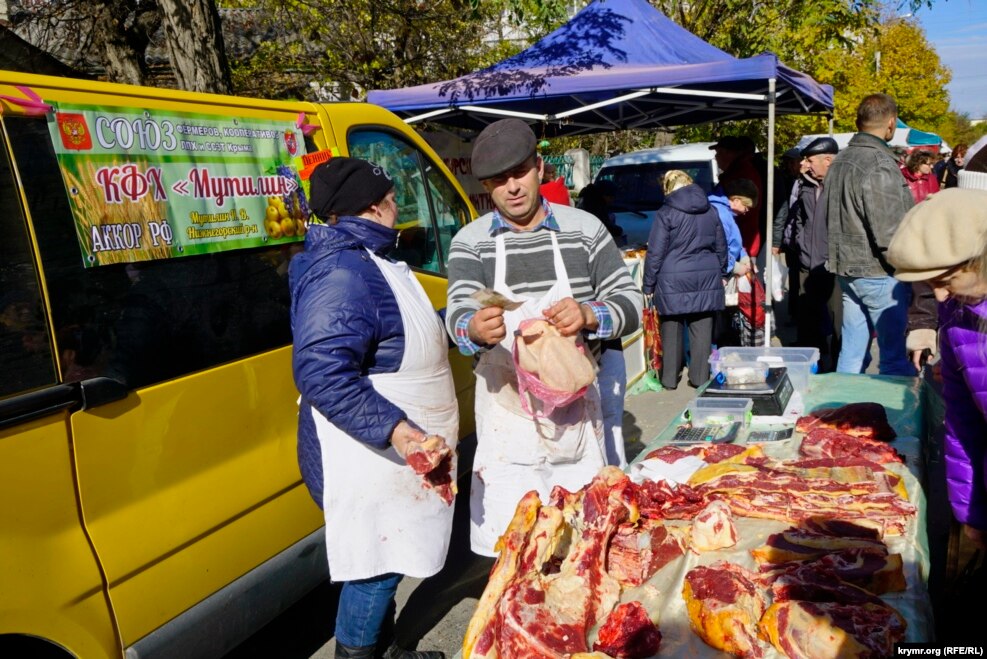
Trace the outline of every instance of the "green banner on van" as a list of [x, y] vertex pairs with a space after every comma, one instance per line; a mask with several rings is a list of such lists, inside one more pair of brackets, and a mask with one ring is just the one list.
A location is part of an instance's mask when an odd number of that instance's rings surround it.
[[126, 108], [57, 104], [49, 118], [49, 128], [73, 215], [85, 265], [92, 266], [169, 258], [300, 241], [305, 234], [308, 209], [297, 168], [306, 149], [302, 130], [293, 122]]

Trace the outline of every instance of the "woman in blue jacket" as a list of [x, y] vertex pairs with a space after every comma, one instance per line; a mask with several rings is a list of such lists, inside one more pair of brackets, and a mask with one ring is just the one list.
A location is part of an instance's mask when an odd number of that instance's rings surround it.
[[681, 171], [673, 170], [665, 174], [663, 182], [666, 196], [651, 229], [644, 269], [644, 293], [651, 296], [660, 318], [660, 331], [664, 353], [660, 381], [666, 389], [676, 389], [684, 358], [684, 330], [688, 326], [690, 347], [689, 384], [697, 388], [708, 380], [714, 313], [724, 308], [723, 275], [727, 268], [727, 247], [724, 231], [717, 213], [710, 205], [705, 192]]
[[369, 659], [383, 653], [384, 659], [442, 659], [442, 653], [404, 651], [387, 638], [393, 628], [396, 587], [404, 574], [424, 579], [442, 569], [448, 549], [452, 523], [451, 484], [444, 500], [437, 489], [423, 489], [423, 479], [405, 463], [405, 456], [430, 433], [437, 438], [455, 483], [455, 462], [451, 453], [458, 435], [458, 412], [444, 328], [423, 289], [407, 265], [386, 257], [396, 241], [397, 206], [393, 182], [384, 168], [363, 160], [339, 157], [319, 166], [311, 176], [311, 209], [326, 224], [312, 224], [306, 236], [305, 251], [291, 260], [290, 271], [294, 379], [301, 394], [298, 436], [299, 461], [304, 481], [325, 513], [328, 561], [333, 581], [343, 582], [335, 625], [336, 659]]

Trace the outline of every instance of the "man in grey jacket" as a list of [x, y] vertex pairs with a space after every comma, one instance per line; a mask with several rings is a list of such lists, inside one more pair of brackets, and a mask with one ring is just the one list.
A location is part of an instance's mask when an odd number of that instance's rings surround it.
[[829, 251], [828, 270], [836, 275], [842, 292], [843, 305], [842, 346], [837, 366], [838, 373], [863, 373], [870, 346], [872, 329], [876, 331], [880, 355], [879, 373], [891, 375], [915, 375], [915, 370], [906, 357], [905, 336], [910, 287], [892, 277], [894, 269], [886, 260], [885, 253], [891, 238], [905, 214], [915, 203], [887, 142], [894, 134], [897, 117], [897, 107], [894, 98], [884, 94], [874, 94], [863, 99], [858, 108], [856, 124], [859, 131], [833, 162], [827, 175], [826, 198], [828, 211]]

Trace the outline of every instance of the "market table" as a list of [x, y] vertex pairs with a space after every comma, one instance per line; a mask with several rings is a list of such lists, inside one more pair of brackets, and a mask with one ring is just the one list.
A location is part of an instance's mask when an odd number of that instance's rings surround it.
[[[925, 432], [921, 381], [916, 378], [837, 374], [811, 375], [808, 390], [804, 396], [804, 408], [833, 407], [853, 402], [873, 401], [883, 405], [899, 437], [891, 443], [905, 459], [905, 468], [892, 466], [904, 479], [909, 498], [918, 510], [902, 536], [884, 538], [891, 553], [901, 553], [908, 590], [901, 593], [890, 593], [881, 597], [903, 615], [908, 624], [905, 640], [909, 642], [929, 641], [934, 637], [932, 611], [927, 586], [930, 564], [929, 546], [926, 530], [928, 509], [923, 488], [923, 448], [921, 438]], [[695, 566], [726, 560], [750, 569], [758, 569], [749, 551], [763, 544], [768, 535], [789, 528], [789, 523], [735, 517], [739, 540], [734, 548], [697, 555], [690, 552], [661, 570], [642, 587], [624, 590], [620, 601], [640, 600], [653, 614], [657, 610], [662, 637], [661, 654], [665, 656], [720, 656], [719, 652], [706, 645], [690, 628], [681, 592], [685, 574]], [[629, 468], [633, 472], [652, 450], [668, 443], [683, 418], [670, 424], [643, 450]], [[767, 455], [781, 459], [797, 458], [801, 434], [796, 434], [795, 438], [781, 444], [765, 445], [764, 450]], [[780, 656], [771, 647], [767, 656]]]

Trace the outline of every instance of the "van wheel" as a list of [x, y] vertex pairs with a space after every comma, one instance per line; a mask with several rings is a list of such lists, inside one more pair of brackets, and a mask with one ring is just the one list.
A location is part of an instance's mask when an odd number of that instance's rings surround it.
[[15, 635], [0, 635], [0, 656], [15, 659], [74, 659], [73, 655], [59, 646], [40, 638]]

